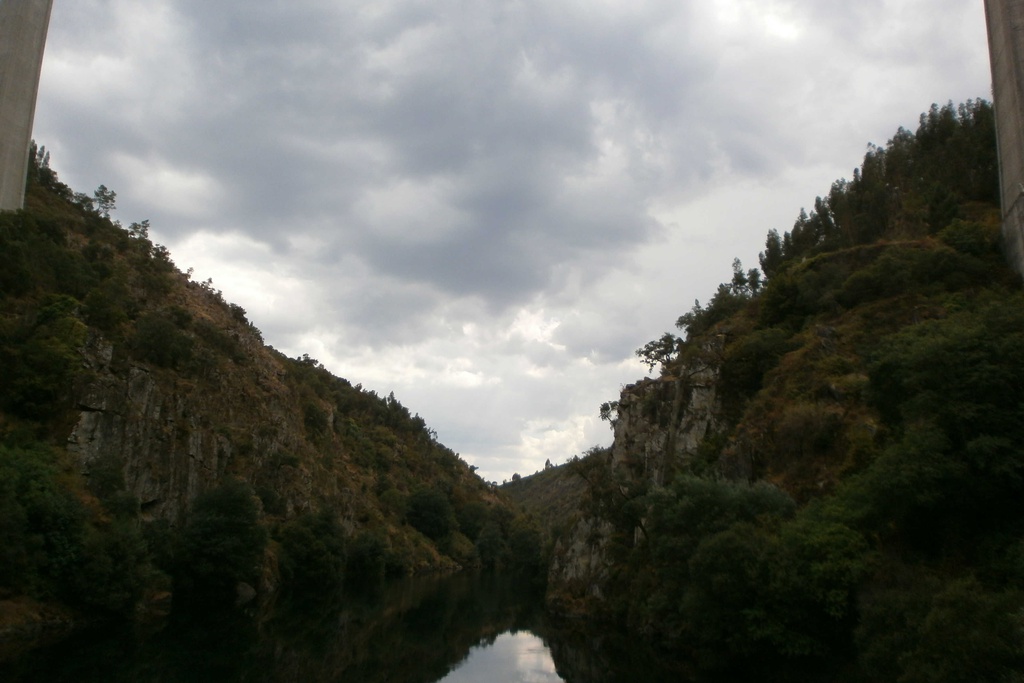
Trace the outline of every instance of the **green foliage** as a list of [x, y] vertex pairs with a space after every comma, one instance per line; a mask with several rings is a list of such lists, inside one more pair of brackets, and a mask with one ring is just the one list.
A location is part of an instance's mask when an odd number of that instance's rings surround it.
[[[984, 281], [990, 277], [989, 265], [970, 254], [943, 249], [912, 247], [894, 247], [888, 249], [870, 266], [853, 273], [843, 285], [836, 298], [845, 306], [849, 308], [865, 302], [913, 293], [930, 293], [952, 291]], [[958, 229], [953, 234], [961, 236], [956, 238], [966, 246], [968, 238]]]
[[647, 481], [633, 478], [626, 467], [613, 468], [609, 449], [594, 447], [582, 457], [573, 458], [567, 466], [570, 473], [584, 481], [586, 485], [580, 508], [586, 515], [601, 518], [612, 524], [618, 534], [631, 536], [645, 513], [646, 497], [649, 486]]
[[688, 557], [702, 538], [724, 530], [735, 524], [762, 522], [772, 525], [792, 515], [796, 505], [786, 493], [762, 481], [752, 485], [707, 479], [686, 475], [676, 478], [671, 487], [651, 496], [650, 523], [651, 533], [663, 534], [667, 545], [654, 550], [655, 557], [662, 553], [667, 565], [674, 556]]
[[777, 230], [769, 230], [766, 240], [765, 251], [759, 255], [759, 261], [763, 272], [766, 277], [770, 279], [778, 272], [783, 263], [784, 259], [783, 242]]
[[406, 519], [411, 526], [429, 538], [436, 541], [443, 539], [455, 528], [455, 518], [453, 509], [450, 502], [445, 494], [435, 489], [422, 488], [413, 493], [410, 499]]
[[174, 528], [167, 520], [155, 520], [142, 525], [142, 534], [147, 546], [152, 565], [157, 570], [169, 576], [178, 569], [178, 562], [177, 555], [180, 548], [179, 529]]
[[[1021, 621], [1024, 580], [1024, 522], [1019, 505], [1024, 485], [1024, 298], [999, 253], [998, 187], [992, 110], [988, 102], [970, 101], [960, 106], [931, 107], [915, 132], [900, 129], [884, 147], [871, 146], [852, 180], [840, 180], [784, 233], [770, 231], [759, 261], [767, 283], [733, 263], [733, 281], [721, 285], [707, 308], [698, 304], [678, 321], [686, 340], [667, 334], [637, 351], [647, 363], [681, 378], [698, 371], [718, 371], [716, 428], [676, 471], [699, 472], [706, 478], [677, 475], [669, 488], [651, 487], [626, 453], [614, 471], [608, 458], [581, 460], [573, 466], [589, 485], [581, 512], [609, 523], [604, 542], [612, 567], [603, 588], [612, 615], [676, 652], [687, 652], [717, 680], [755, 678], [770, 670], [773, 680], [880, 680], [911, 681], [1016, 680], [1024, 669]], [[799, 498], [802, 508], [775, 486], [722, 481], [725, 474], [767, 477]], [[652, 420], [666, 412], [668, 393], [631, 408]]]
[[857, 629], [858, 646], [863, 653], [861, 660], [865, 676], [875, 680], [889, 680], [910, 683], [955, 683], [973, 681], [989, 681], [994, 682], [1016, 680], [1024, 668], [1024, 597], [1018, 591], [989, 590], [972, 577], [943, 580], [935, 577], [928, 578], [872, 592], [864, 600], [861, 622]]
[[303, 514], [284, 524], [277, 534], [281, 549], [280, 567], [283, 580], [295, 593], [329, 593], [341, 587], [345, 558], [344, 532], [335, 515], [325, 511], [318, 514]]
[[227, 357], [236, 363], [244, 363], [246, 355], [238, 340], [212, 323], [206, 320], [200, 320], [195, 323], [194, 328], [197, 335], [209, 348], [213, 349], [216, 353]]
[[83, 546], [81, 560], [73, 583], [81, 600], [88, 606], [126, 615], [130, 613], [141, 596], [149, 571], [149, 558], [148, 547], [136, 521], [132, 519], [121, 519], [88, 535]]
[[998, 252], [1000, 232], [976, 222], [953, 220], [938, 235], [939, 239], [960, 253], [977, 257], [990, 256]]
[[653, 490], [644, 496], [621, 502], [623, 507], [640, 505], [643, 519], [639, 541], [622, 547], [624, 573], [608, 586], [610, 605], [624, 612], [631, 627], [655, 637], [664, 648], [693, 650], [701, 667], [718, 676], [746, 676], [768, 665], [782, 677], [796, 679], [844, 651], [858, 588], [871, 568], [872, 551], [865, 536], [851, 527], [810, 510], [797, 513], [795, 502], [780, 489], [764, 483], [748, 484], [679, 475], [670, 488]]
[[[162, 369], [151, 377], [179, 405], [153, 433], [170, 442], [147, 455], [155, 469], [134, 467], [117, 448], [87, 462], [60, 462], [58, 456], [34, 444], [2, 453], [0, 485], [0, 589], [6, 593], [24, 593], [99, 610], [126, 613], [144, 592], [167, 588], [165, 572], [173, 575], [180, 604], [230, 600], [236, 581], [254, 582], [263, 560], [264, 522], [252, 493], [229, 483], [199, 497], [189, 517], [172, 525], [148, 513], [175, 513], [180, 497], [160, 501], [143, 517], [139, 501], [125, 488], [124, 473], [171, 477], [166, 460], [195, 429], [219, 449], [219, 463], [251, 480], [266, 513], [274, 517], [281, 570], [292, 589], [316, 591], [336, 583], [347, 548], [349, 576], [377, 576], [476, 562], [475, 538], [491, 520], [500, 528], [502, 548], [507, 548], [510, 512], [456, 454], [437, 442], [437, 435], [392, 395], [380, 396], [335, 376], [309, 355], [290, 360], [268, 348], [254, 348], [260, 336], [240, 306], [227, 303], [209, 280], [198, 284], [176, 269], [166, 248], [152, 242], [148, 220], [123, 226], [112, 218], [117, 194], [102, 185], [95, 193], [75, 193], [57, 180], [42, 149], [35, 151], [28, 173], [27, 211], [0, 214], [0, 440], [16, 433], [64, 442], [81, 409], [73, 403], [114, 392], [137, 360]], [[357, 534], [346, 544], [336, 522], [317, 513], [286, 519], [301, 490], [304, 510], [321, 511], [341, 507]], [[104, 415], [132, 421], [151, 419], [105, 401]], [[181, 391], [225, 409], [208, 415]], [[444, 499], [412, 498], [406, 492], [433, 487]], [[256, 424], [269, 410], [283, 418]], [[473, 537], [461, 533], [452, 508], [460, 511], [459, 521]], [[297, 411], [277, 411], [291, 402]]]
[[[814, 211], [809, 214], [802, 210], [792, 230], [780, 238], [777, 231], [770, 232], [761, 259], [762, 268], [769, 280], [784, 272], [786, 266], [817, 253], [868, 243], [897, 230], [923, 233], [940, 231], [958, 217], [958, 202], [979, 201], [998, 205], [998, 165], [996, 159], [994, 117], [991, 104], [980, 100], [970, 100], [958, 107], [934, 105], [922, 118], [915, 134], [900, 128], [884, 148], [871, 145], [852, 181], [842, 180], [836, 182], [827, 196], [816, 198]], [[907, 208], [919, 201], [928, 207], [924, 215], [916, 216]], [[893, 188], [899, 188], [903, 202], [894, 201]]]
[[[708, 633], [725, 627], [737, 605], [725, 600], [723, 583], [734, 583], [741, 592], [755, 589], [756, 585], [742, 587], [750, 581], [749, 571], [765, 572], [758, 558], [757, 567], [747, 562], [736, 564], [716, 555], [720, 549], [735, 542], [746, 548], [748, 542], [739, 540], [754, 534], [754, 545], [768, 545], [771, 536], [764, 536], [793, 514], [794, 503], [786, 494], [766, 484], [746, 485], [680, 475], [669, 488], [657, 490], [628, 502], [625, 507], [640, 505], [632, 516], [645, 515], [644, 543], [630, 551], [637, 574], [637, 583], [622, 586], [624, 594], [617, 599], [626, 601], [635, 628], [646, 630], [658, 625], [658, 632], [666, 645], [677, 647], [696, 619], [702, 620], [699, 631]], [[713, 612], [722, 616], [722, 623], [715, 622], [705, 601], [717, 604]], [[720, 561], [731, 567], [729, 575], [723, 575], [715, 568]], [[764, 550], [749, 550], [761, 559]]]
[[314, 438], [321, 436], [326, 433], [329, 423], [327, 414], [318, 406], [315, 403], [311, 402], [305, 405], [303, 409], [303, 421], [308, 434]]
[[928, 198], [927, 222], [931, 233], [941, 230], [958, 219], [960, 208], [958, 198], [946, 187], [937, 183], [933, 188]]
[[688, 339], [693, 339], [709, 330], [716, 324], [732, 316], [744, 307], [750, 296], [748, 292], [723, 284], [719, 288], [706, 307], [701, 307], [699, 301], [695, 301], [694, 305], [690, 312], [681, 316], [676, 322], [676, 327], [685, 331]]
[[264, 511], [267, 515], [278, 516], [284, 516], [287, 511], [287, 506], [285, 501], [277, 490], [271, 486], [267, 485], [262, 485], [256, 487], [254, 492], [260, 500]]
[[223, 602], [234, 597], [234, 587], [239, 581], [256, 584], [268, 535], [260, 522], [255, 496], [246, 484], [227, 478], [221, 484], [197, 497], [182, 533], [180, 562], [175, 578], [187, 597], [198, 595], [210, 600]]
[[768, 662], [780, 674], [816, 668], [812, 662], [826, 661], [841, 647], [843, 628], [851, 609], [855, 589], [864, 572], [865, 541], [860, 535], [844, 527], [801, 517], [783, 525], [779, 536], [767, 533], [763, 526], [741, 521], [702, 539], [690, 558], [688, 566], [691, 583], [683, 599], [685, 619], [699, 646], [702, 666], [720, 673], [756, 670]]
[[751, 332], [727, 347], [721, 368], [719, 385], [725, 401], [734, 412], [747, 398], [752, 396], [761, 388], [764, 375], [775, 366], [783, 355], [796, 347], [790, 332], [782, 328], [770, 327]]
[[870, 547], [864, 535], [843, 524], [819, 517], [810, 512], [805, 512], [783, 527], [779, 540], [779, 565], [775, 569], [776, 585], [788, 584], [788, 591], [796, 604], [803, 603], [807, 605], [807, 618], [824, 617], [818, 621], [843, 620], [852, 614], [855, 591], [870, 567], [871, 557]]
[[489, 512], [487, 504], [482, 501], [477, 500], [468, 502], [456, 511], [456, 516], [459, 528], [469, 539], [476, 539], [487, 522]]
[[85, 316], [89, 323], [98, 328], [108, 335], [116, 335], [122, 325], [128, 322], [129, 318], [128, 313], [133, 307], [129, 300], [128, 290], [123, 280], [116, 278], [110, 278], [91, 290], [86, 296], [84, 303]]
[[479, 566], [480, 562], [478, 553], [474, 542], [461, 532], [456, 530], [448, 535], [439, 546], [442, 551], [456, 562], [461, 568], [466, 568]]
[[136, 353], [144, 360], [165, 368], [180, 368], [191, 359], [193, 350], [193, 340], [170, 319], [161, 313], [148, 313], [137, 321], [133, 344]]
[[0, 396], [4, 410], [27, 418], [44, 419], [51, 417], [69, 392], [71, 382], [79, 368], [78, 349], [86, 341], [87, 329], [78, 317], [78, 302], [65, 294], [46, 297], [32, 321], [18, 326], [5, 327], [0, 323]]
[[58, 599], [77, 606], [125, 615], [131, 612], [152, 572], [148, 549], [135, 516], [137, 505], [124, 505], [123, 481], [119, 473], [99, 474], [103, 467], [96, 468], [95, 491], [116, 516], [114, 520], [90, 518], [70, 480], [62, 475], [58, 454], [41, 443], [12, 447], [0, 445], [0, 588], [28, 594], [41, 599]]
[[503, 563], [508, 553], [508, 547], [499, 524], [494, 521], [489, 521], [482, 528], [475, 543], [480, 561], [483, 567], [491, 569]]
[[345, 581], [351, 585], [372, 586], [379, 584], [384, 579], [387, 559], [387, 543], [381, 534], [371, 531], [362, 531], [354, 537], [349, 548], [345, 573]]
[[[681, 340], [671, 333], [665, 333], [658, 339], [650, 342], [635, 351], [635, 355], [647, 366], [650, 372], [657, 366], [665, 367], [675, 360], [679, 351]], [[699, 302], [695, 302], [695, 309], [699, 309]]]
[[25, 447], [0, 446], [0, 507], [4, 514], [0, 526], [0, 545], [3, 561], [0, 565], [0, 585], [43, 597], [67, 596], [71, 592], [74, 573], [82, 555], [86, 525], [85, 510], [71, 492], [60, 484], [57, 454], [46, 446], [33, 444]]
[[835, 313], [840, 309], [836, 297], [836, 290], [849, 274], [852, 265], [841, 260], [823, 257], [786, 269], [768, 282], [759, 298], [759, 326], [763, 328], [775, 326], [796, 330], [802, 328], [811, 317], [827, 313]]
[[543, 583], [546, 575], [547, 564], [543, 546], [543, 536], [539, 524], [534, 520], [522, 516], [513, 521], [508, 540], [509, 558], [510, 568], [518, 575], [539, 583]]
[[1003, 435], [1013, 440], [1019, 433], [1018, 407], [1024, 397], [1024, 300], [1019, 294], [1002, 299], [994, 298], [981, 304], [980, 309], [958, 311], [944, 319], [921, 322], [890, 338], [878, 354], [871, 375], [874, 400], [887, 420], [896, 425], [927, 419], [934, 421], [957, 446], [966, 448], [974, 440], [984, 435]]
[[103, 218], [110, 219], [110, 212], [116, 209], [116, 192], [107, 188], [106, 186], [101, 184], [94, 193], [94, 202], [96, 209]]
[[881, 346], [871, 372], [872, 399], [883, 417], [898, 435], [879, 460], [849, 485], [847, 509], [870, 511], [873, 527], [894, 529], [918, 551], [930, 554], [976, 554], [980, 539], [997, 532], [1016, 533], [1022, 525], [1015, 510], [1024, 485], [1024, 458], [1018, 445], [1024, 437], [1020, 411], [1024, 401], [1024, 317], [1019, 295], [982, 302], [977, 308], [958, 311], [943, 319], [922, 322], [888, 338]]

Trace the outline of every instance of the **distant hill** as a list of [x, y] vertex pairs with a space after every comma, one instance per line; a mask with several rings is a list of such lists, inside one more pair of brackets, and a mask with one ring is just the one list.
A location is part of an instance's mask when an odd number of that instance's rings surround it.
[[546, 468], [534, 474], [515, 479], [502, 485], [499, 490], [515, 505], [528, 514], [533, 516], [549, 527], [567, 527], [575, 520], [585, 489], [585, 481], [567, 465], [559, 465]]

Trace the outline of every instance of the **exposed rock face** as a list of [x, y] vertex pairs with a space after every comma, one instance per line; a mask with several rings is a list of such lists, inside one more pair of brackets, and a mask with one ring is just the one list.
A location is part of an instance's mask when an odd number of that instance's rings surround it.
[[[655, 379], [646, 379], [624, 388], [619, 401], [609, 465], [618, 475], [660, 486], [665, 485], [676, 467], [694, 457], [702, 440], [716, 428], [720, 405], [716, 387], [718, 372], [716, 364], [698, 359], [675, 375], [664, 375]], [[548, 601], [555, 610], [566, 612], [593, 611], [602, 598], [602, 587], [608, 580], [612, 562], [607, 552], [613, 528], [609, 523], [593, 517], [584, 517], [576, 522], [570, 533], [556, 545], [549, 574]]]
[[566, 537], [560, 540], [554, 552], [548, 576], [549, 587], [548, 592], [549, 605], [557, 612], [567, 614], [592, 611], [594, 603], [603, 600], [602, 586], [608, 581], [611, 562], [607, 552], [608, 540], [613, 530], [609, 524], [593, 517], [579, 519]]
[[627, 467], [634, 477], [643, 478], [658, 486], [664, 485], [668, 474], [674, 467], [692, 458], [696, 453], [699, 445], [715, 424], [718, 407], [715, 382], [717, 378], [717, 369], [701, 363], [678, 376], [666, 375], [656, 379], [647, 379], [625, 388], [620, 398], [612, 448], [612, 462], [615, 467]]
[[[313, 489], [310, 472], [272, 462], [278, 453], [300, 454], [309, 450], [295, 392], [281, 380], [287, 371], [254, 339], [248, 340], [245, 360], [226, 371], [213, 370], [208, 378], [190, 379], [177, 373], [118, 357], [114, 345], [99, 337], [93, 337], [82, 351], [86, 371], [80, 374], [73, 393], [79, 416], [68, 437], [67, 449], [78, 458], [87, 477], [99, 461], [111, 460], [121, 466], [127, 490], [138, 498], [144, 519], [179, 520], [198, 494], [212, 487], [227, 474], [255, 485], [271, 486], [281, 495], [288, 512], [307, 506]], [[327, 490], [317, 489], [317, 496], [337, 496], [334, 477]]]

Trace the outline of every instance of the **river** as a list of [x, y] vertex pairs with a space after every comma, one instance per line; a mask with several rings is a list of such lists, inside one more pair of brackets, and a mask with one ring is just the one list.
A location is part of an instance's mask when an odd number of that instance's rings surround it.
[[35, 649], [0, 664], [0, 679], [7, 683], [50, 682], [101, 683], [301, 682], [390, 683], [621, 683], [686, 680], [677, 672], [659, 669], [657, 659], [642, 645], [608, 634], [587, 633], [577, 625], [559, 626], [546, 616], [538, 595], [506, 578], [489, 574], [463, 574], [448, 577], [404, 580], [370, 591], [351, 592], [337, 600], [284, 601], [259, 615], [205, 612], [188, 617], [172, 618], [158, 628], [110, 627], [82, 632], [53, 645]]

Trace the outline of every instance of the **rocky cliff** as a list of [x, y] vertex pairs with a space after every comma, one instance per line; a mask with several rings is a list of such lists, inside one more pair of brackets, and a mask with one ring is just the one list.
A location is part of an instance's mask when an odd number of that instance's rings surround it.
[[913, 680], [926, 671], [933, 680], [953, 680], [964, 671], [996, 681], [1024, 672], [1020, 634], [1024, 581], [1019, 562], [1024, 521], [1019, 504], [1024, 478], [1020, 409], [1024, 387], [1024, 296], [1000, 249], [992, 112], [986, 102], [931, 108], [914, 134], [902, 128], [884, 148], [872, 147], [851, 181], [841, 180], [785, 233], [769, 231], [757, 271], [733, 263], [733, 279], [677, 322], [684, 336], [665, 335], [637, 351], [660, 375], [626, 388], [616, 406], [601, 408], [615, 423], [615, 443], [568, 465], [587, 484], [576, 525], [558, 540], [547, 596], [554, 609], [605, 618], [655, 644], [665, 656], [695, 665], [710, 680], [745, 680], [769, 672], [779, 681]]
[[[282, 494], [286, 514], [338, 495], [337, 482], [302, 469], [321, 469], [314, 459], [304, 458], [306, 468], [274, 466], [270, 461], [275, 453], [303, 453], [309, 449], [297, 410], [298, 398], [284, 381], [288, 373], [281, 361], [262, 349], [251, 333], [234, 330], [224, 320], [217, 321], [246, 342], [246, 359], [203, 380], [185, 379], [176, 373], [127, 358], [115, 363], [115, 344], [95, 334], [82, 349], [82, 363], [87, 371], [78, 378], [71, 399], [77, 417], [66, 442], [68, 451], [76, 457], [87, 479], [95, 463], [108, 459], [116, 460], [123, 472], [127, 489], [138, 498], [144, 518], [176, 521], [186, 513], [192, 499], [229, 474], [253, 483], [266, 483]], [[311, 482], [316, 478], [330, 486], [312, 491]]]
[[[194, 283], [172, 271], [168, 290], [150, 319], [167, 324], [159, 329], [164, 338], [146, 339], [120, 330], [120, 340], [92, 327], [77, 352], [80, 361], [59, 419], [70, 426], [65, 446], [80, 467], [87, 484], [113, 466], [123, 475], [126, 490], [138, 500], [142, 519], [176, 522], [184, 518], [196, 497], [227, 477], [246, 481], [261, 498], [265, 513], [285, 517], [326, 508], [336, 511], [350, 530], [369, 524], [390, 527], [403, 520], [379, 500], [387, 490], [405, 496], [423, 480], [460, 495], [496, 500], [485, 484], [452, 452], [435, 442], [424, 424], [392, 398], [384, 399], [331, 375], [313, 359], [289, 359], [263, 344], [259, 332], [207, 284]], [[169, 360], [160, 354], [171, 339], [189, 350], [183, 359]]]
[[[290, 573], [296, 576], [320, 557], [319, 580], [336, 578], [346, 556], [360, 573], [405, 573], [456, 568], [481, 562], [475, 536], [488, 526], [490, 555], [505, 558], [512, 513], [502, 498], [393, 396], [383, 397], [335, 376], [311, 357], [288, 358], [266, 344], [241, 307], [225, 301], [210, 281], [199, 283], [175, 267], [166, 249], [150, 241], [146, 222], [125, 227], [109, 218], [113, 194], [106, 190], [93, 199], [61, 184], [40, 153], [34, 155], [25, 211], [0, 213], [0, 514], [14, 522], [0, 529], [0, 593], [77, 601], [85, 586], [116, 585], [110, 594], [89, 596], [85, 602], [123, 611], [139, 598], [152, 562], [171, 575], [184, 571], [190, 552], [221, 552], [230, 546], [201, 548], [203, 532], [194, 528], [196, 502], [208, 496], [204, 524], [243, 519], [255, 526], [250, 550], [260, 551], [268, 536], [267, 569], [291, 552]], [[130, 567], [126, 578], [118, 577], [118, 562]]]
[[704, 346], [701, 355], [657, 378], [649, 378], [623, 388], [611, 419], [614, 432], [613, 444], [608, 450], [596, 450], [585, 457], [590, 463], [575, 462], [569, 465], [590, 484], [587, 502], [555, 546], [549, 573], [549, 603], [555, 611], [569, 613], [601, 611], [606, 584], [611, 580], [615, 562], [609, 546], [614, 536], [637, 536], [637, 528], [621, 520], [609, 519], [608, 508], [615, 504], [601, 498], [634, 497], [665, 486], [676, 472], [689, 467], [699, 458], [702, 442], [717, 429], [721, 419], [721, 405], [717, 390], [718, 369], [714, 359], [720, 356], [720, 342], [713, 340]]
[[656, 378], [644, 380], [625, 387], [621, 393], [613, 426], [614, 438], [610, 454], [613, 468], [626, 468], [633, 477], [646, 479], [654, 486], [663, 486], [673, 471], [695, 459], [703, 439], [715, 430], [721, 409], [716, 387], [718, 368], [706, 357]]

